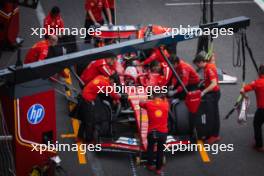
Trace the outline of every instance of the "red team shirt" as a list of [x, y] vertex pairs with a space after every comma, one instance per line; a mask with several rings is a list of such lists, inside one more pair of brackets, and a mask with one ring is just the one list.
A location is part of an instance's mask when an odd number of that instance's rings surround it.
[[109, 6], [110, 9], [114, 9], [115, 7], [115, 0], [108, 0]]
[[[192, 66], [182, 60], [181, 59], [179, 63], [175, 69], [176, 71], [179, 75], [182, 81], [185, 86], [192, 85], [194, 85], [199, 84], [200, 80], [200, 78], [198, 74]], [[181, 86], [180, 85], [177, 89], [177, 92], [179, 92], [183, 91], [183, 87]], [[175, 78], [173, 78], [172, 82], [174, 86], [175, 85], [177, 84], [177, 79]]]
[[64, 28], [64, 22], [60, 15], [56, 16], [58, 17], [52, 18], [50, 14], [44, 19], [44, 27], [47, 31], [48, 29], [48, 25], [49, 27], [49, 28], [54, 29], [59, 29]]
[[28, 52], [25, 58], [25, 59], [24, 63], [26, 64], [39, 61], [44, 60], [47, 56], [48, 55], [49, 43], [47, 40], [43, 40], [39, 42], [34, 45]]
[[86, 11], [88, 12], [90, 10], [94, 16], [94, 17], [97, 22], [102, 21], [103, 21], [103, 18], [102, 13], [104, 8], [109, 8], [109, 5], [108, 0], [86, 0], [85, 7]]
[[167, 133], [168, 131], [168, 119], [169, 105], [168, 101], [160, 98], [155, 98], [154, 100], [150, 100], [145, 102], [140, 102], [139, 106], [145, 109], [146, 109], [148, 116], [148, 121], [149, 125], [148, 128], [148, 132], [150, 132], [154, 130], [156, 130], [163, 133]]
[[[155, 48], [151, 54], [143, 63], [143, 65], [146, 65], [156, 60], [159, 62], [162, 62], [160, 63], [164, 62], [166, 63], [162, 54], [159, 49], [160, 48]], [[163, 50], [166, 57], [168, 58], [170, 56], [168, 52], [166, 51], [168, 50]]]
[[[172, 72], [168, 65], [164, 59], [163, 55], [162, 54], [158, 48], [155, 48], [153, 52], [151, 54], [143, 63], [143, 65], [146, 65], [156, 60], [157, 61], [161, 63], [161, 65], [163, 73], [164, 78], [163, 85], [165, 85], [169, 82], [172, 75]], [[165, 56], [168, 57], [170, 56], [167, 50], [163, 49]]]
[[220, 89], [219, 85], [218, 84], [218, 79], [219, 81], [218, 76], [217, 69], [215, 65], [216, 64], [211, 63], [207, 63], [204, 69], [204, 73], [205, 87], [208, 87], [211, 83], [213, 79], [216, 79], [217, 83], [217, 86], [214, 87], [212, 91], [215, 92], [219, 91]]
[[83, 72], [81, 76], [82, 81], [86, 84], [85, 85], [87, 84], [98, 75], [102, 75], [107, 77], [111, 76], [114, 72], [107, 64], [105, 60], [106, 59], [99, 59], [101, 60], [92, 61], [86, 68]]
[[[104, 76], [100, 75], [96, 77], [85, 86], [82, 93], [82, 97], [87, 101], [92, 102], [90, 101], [95, 101], [100, 90], [101, 87], [104, 92], [105, 92], [107, 86], [111, 86], [109, 78], [108, 78]], [[113, 90], [109, 95], [115, 100], [119, 100], [120, 98], [119, 94], [115, 94]]]
[[254, 90], [256, 94], [257, 103], [257, 107], [261, 109], [264, 109], [264, 76], [262, 76], [264, 75], [260, 76], [260, 78], [247, 85], [244, 87], [244, 91], [247, 92]]

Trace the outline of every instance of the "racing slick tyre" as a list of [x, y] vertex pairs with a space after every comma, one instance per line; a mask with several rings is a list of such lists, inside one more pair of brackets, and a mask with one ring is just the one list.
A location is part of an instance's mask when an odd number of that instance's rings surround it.
[[102, 99], [97, 98], [94, 109], [94, 120], [95, 129], [97, 129], [98, 137], [106, 137], [111, 136], [111, 126], [112, 116], [112, 112], [110, 104], [105, 101], [100, 100]]
[[191, 128], [190, 118], [190, 114], [186, 106], [184, 101], [177, 101], [171, 105], [171, 110], [169, 122], [169, 129], [170, 133], [178, 135], [187, 135], [191, 134], [192, 129]]

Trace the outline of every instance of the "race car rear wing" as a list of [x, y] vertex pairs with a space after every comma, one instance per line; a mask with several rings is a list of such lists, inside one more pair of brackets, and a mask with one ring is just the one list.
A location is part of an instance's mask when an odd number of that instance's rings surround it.
[[[95, 48], [77, 52], [61, 56], [42, 61], [24, 65], [20, 66], [11, 66], [7, 68], [0, 71], [0, 80], [3, 84], [14, 85], [42, 78], [42, 79], [46, 79], [68, 67], [85, 62], [108, 57], [115, 56], [119, 54], [124, 54], [130, 52], [135, 52], [139, 50], [144, 50], [159, 47], [163, 45], [170, 45], [175, 43], [193, 39], [200, 37], [200, 35], [193, 33], [195, 34], [177, 35], [173, 37], [169, 34], [153, 35], [143, 39], [136, 39], [127, 41], [98, 48]], [[214, 23], [206, 24], [208, 28], [212, 29], [213, 28], [233, 28], [234, 32], [240, 29], [246, 29], [250, 24], [250, 19], [247, 17], [242, 16], [233, 18], [219, 21]], [[200, 26], [194, 26], [195, 29]]]

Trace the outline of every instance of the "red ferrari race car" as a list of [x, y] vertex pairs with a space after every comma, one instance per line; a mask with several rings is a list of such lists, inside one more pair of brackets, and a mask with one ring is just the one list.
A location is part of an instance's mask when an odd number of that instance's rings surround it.
[[[148, 117], [146, 111], [140, 108], [139, 103], [140, 102], [148, 99], [150, 91], [148, 91], [148, 87], [162, 87], [166, 88], [166, 83], [161, 79], [165, 78], [160, 74], [151, 72], [148, 67], [139, 66], [139, 61], [142, 56], [140, 53], [130, 53], [117, 56], [117, 60], [116, 63], [121, 82], [121, 87], [123, 90], [127, 90], [122, 96], [120, 105], [116, 107], [111, 104], [105, 97], [100, 97], [101, 101], [97, 102], [96, 111], [96, 117], [94, 137], [95, 143], [101, 145], [103, 151], [124, 152], [129, 152], [138, 153], [145, 152], [147, 148]], [[167, 144], [187, 143], [194, 138], [193, 137], [192, 116], [184, 102], [185, 101], [172, 100], [170, 117], [169, 122], [169, 134], [167, 138]], [[113, 26], [111, 29], [106, 26], [101, 26], [102, 35], [96, 37], [103, 39], [111, 39], [124, 40], [136, 36], [140, 30], [137, 26]]]

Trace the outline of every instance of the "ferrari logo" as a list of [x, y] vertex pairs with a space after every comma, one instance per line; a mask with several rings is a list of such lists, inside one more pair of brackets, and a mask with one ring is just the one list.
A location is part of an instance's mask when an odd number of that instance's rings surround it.
[[99, 84], [100, 80], [96, 79], [94, 80], [93, 81], [94, 86], [95, 85]]
[[156, 110], [155, 113], [156, 118], [157, 117], [161, 117], [163, 114], [161, 110]]

